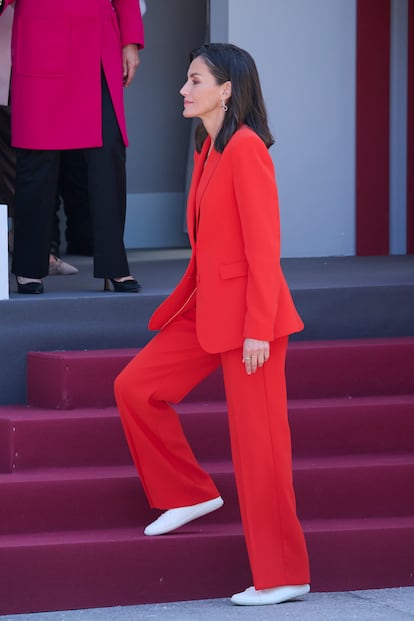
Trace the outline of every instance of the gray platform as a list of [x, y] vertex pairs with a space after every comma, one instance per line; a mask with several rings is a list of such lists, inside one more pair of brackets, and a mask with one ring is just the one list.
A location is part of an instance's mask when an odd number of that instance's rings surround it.
[[[146, 326], [151, 313], [173, 288], [185, 269], [189, 255], [189, 249], [129, 251], [131, 271], [144, 286], [140, 294], [120, 294], [103, 292], [103, 282], [94, 279], [92, 273], [92, 258], [68, 257], [69, 261], [79, 268], [79, 274], [72, 276], [55, 276], [44, 279], [45, 295], [27, 296], [17, 294], [15, 282], [11, 276], [11, 300], [0, 301], [1, 332], [0, 337], [0, 404], [17, 404], [26, 402], [25, 379], [26, 355], [29, 350], [97, 349], [142, 346], [152, 337]], [[414, 256], [395, 256], [391, 257], [359, 257], [288, 259], [281, 261], [299, 311], [305, 321], [305, 330], [292, 338], [305, 340], [403, 336], [414, 336]]]
[[146, 605], [59, 612], [0, 616], [2, 621], [269, 621], [273, 620], [288, 621], [405, 621], [414, 620], [414, 587], [339, 593], [311, 593], [301, 600], [273, 606], [251, 607], [237, 607], [232, 605], [228, 599], [207, 600]]

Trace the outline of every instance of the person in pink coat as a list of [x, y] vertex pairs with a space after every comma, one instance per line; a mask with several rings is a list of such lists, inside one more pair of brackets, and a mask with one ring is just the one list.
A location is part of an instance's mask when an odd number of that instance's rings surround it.
[[126, 205], [125, 147], [128, 143], [122, 90], [131, 83], [139, 63], [139, 49], [144, 46], [143, 24], [138, 0], [83, 0], [79, 3], [60, 0], [0, 0], [0, 15], [10, 3], [15, 6], [12, 39], [12, 77], [11, 81], [12, 143], [17, 149], [17, 166], [14, 247], [12, 270], [16, 276], [18, 293], [43, 293], [42, 279], [48, 272], [50, 232], [52, 224], [61, 151], [72, 149], [83, 149], [87, 161], [89, 194], [93, 225], [94, 249], [94, 277], [105, 279], [106, 289], [110, 279], [116, 292], [138, 292], [141, 286], [130, 274], [123, 239]]

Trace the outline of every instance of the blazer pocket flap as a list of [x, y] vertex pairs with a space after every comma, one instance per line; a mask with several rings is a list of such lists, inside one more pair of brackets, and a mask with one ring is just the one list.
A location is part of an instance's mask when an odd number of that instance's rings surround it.
[[247, 276], [248, 271], [248, 267], [246, 261], [237, 261], [235, 262], [227, 263], [223, 263], [219, 265], [219, 270], [220, 278], [224, 280], [234, 278], [243, 277]]

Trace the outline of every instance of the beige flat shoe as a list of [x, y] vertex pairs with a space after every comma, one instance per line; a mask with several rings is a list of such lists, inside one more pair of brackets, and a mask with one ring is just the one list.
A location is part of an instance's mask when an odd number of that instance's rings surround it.
[[70, 264], [63, 261], [58, 257], [52, 254], [51, 254], [49, 258], [49, 270], [48, 275], [72, 275], [78, 273], [78, 269]]

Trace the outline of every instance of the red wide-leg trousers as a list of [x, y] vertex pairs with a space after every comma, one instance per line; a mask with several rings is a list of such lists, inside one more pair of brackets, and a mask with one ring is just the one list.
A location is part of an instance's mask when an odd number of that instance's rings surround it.
[[219, 354], [209, 354], [200, 347], [195, 331], [195, 309], [175, 319], [152, 339], [140, 353], [128, 364], [115, 381], [115, 394], [128, 443], [150, 506], [165, 509], [195, 504], [212, 499], [220, 495], [210, 476], [198, 464], [184, 434], [177, 414], [170, 404], [179, 402], [189, 391], [221, 364], [223, 368], [234, 467], [242, 520], [254, 585], [258, 589], [309, 583], [309, 564], [304, 536], [296, 514], [295, 498], [292, 483], [291, 444], [287, 415], [285, 368], [287, 337], [275, 340], [271, 345], [270, 360], [254, 374], [248, 377], [242, 362], [242, 350], [238, 349]]

